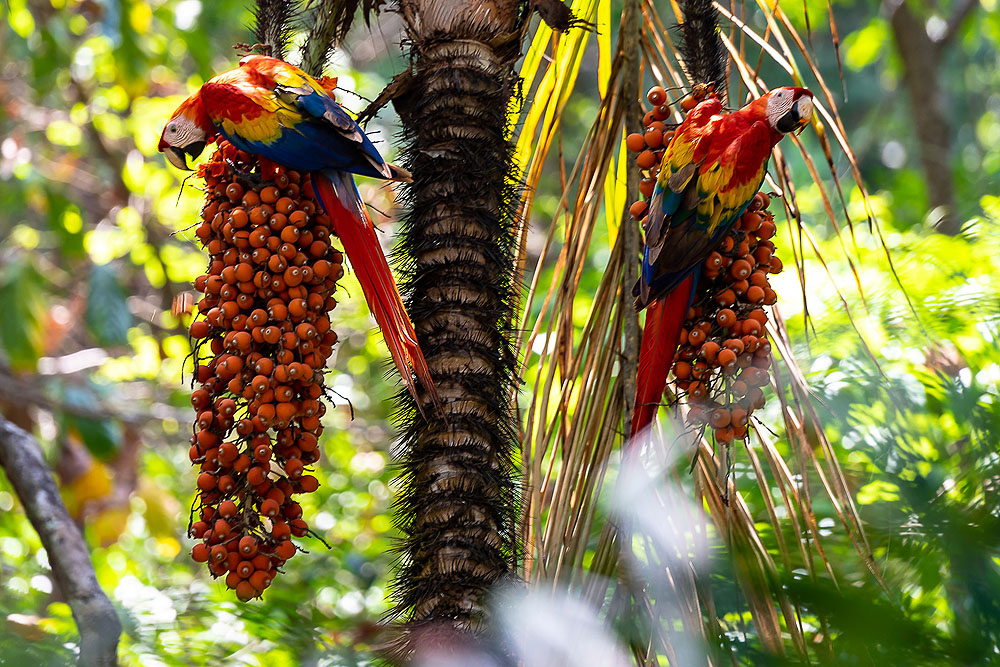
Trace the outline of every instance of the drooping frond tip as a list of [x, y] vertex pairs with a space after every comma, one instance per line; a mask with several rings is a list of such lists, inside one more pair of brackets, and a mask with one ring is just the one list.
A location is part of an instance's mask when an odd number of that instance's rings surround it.
[[283, 60], [291, 35], [290, 24], [295, 12], [293, 5], [289, 0], [257, 0], [254, 11], [254, 34], [259, 44], [269, 46], [269, 55]]
[[721, 99], [725, 99], [726, 69], [727, 54], [718, 33], [718, 23], [716, 11], [711, 0], [686, 0], [682, 5], [684, 19], [679, 27], [682, 34], [680, 50], [687, 70], [694, 84], [708, 84]]
[[352, 25], [359, 8], [367, 26], [370, 25], [371, 16], [379, 12], [387, 0], [308, 0], [306, 16], [308, 35], [302, 50], [303, 56], [303, 70], [314, 76], [321, 74], [323, 67], [333, 50], [347, 34]]

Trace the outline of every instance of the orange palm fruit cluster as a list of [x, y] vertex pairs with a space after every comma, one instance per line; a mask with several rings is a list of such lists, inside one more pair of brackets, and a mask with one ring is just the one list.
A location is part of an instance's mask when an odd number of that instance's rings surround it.
[[[764, 406], [763, 387], [770, 382], [771, 347], [765, 332], [767, 317], [764, 307], [773, 305], [777, 298], [767, 275], [780, 273], [783, 268], [772, 241], [776, 229], [768, 195], [758, 192], [740, 219], [705, 261], [672, 367], [675, 395], [687, 395], [690, 407], [688, 418], [693, 425], [712, 428], [716, 442], [726, 443], [746, 437], [751, 414]], [[638, 189], [644, 198], [631, 204], [630, 211], [632, 217], [643, 222], [654, 188], [665, 148], [674, 134], [673, 126], [665, 124], [670, 112], [664, 88], [655, 85], [646, 95], [653, 108], [644, 115], [645, 134], [634, 133], [626, 137], [627, 149], [637, 154], [636, 163], [643, 175]], [[706, 91], [701, 90], [680, 100], [681, 109], [689, 112], [704, 96]]]
[[770, 383], [771, 347], [764, 329], [768, 320], [764, 307], [773, 305], [777, 298], [767, 276], [779, 273], [783, 268], [772, 241], [775, 231], [774, 216], [767, 209], [771, 200], [765, 193], [757, 193], [746, 211], [718, 246], [705, 260], [697, 292], [683, 329], [672, 369], [677, 395], [687, 394], [690, 407], [688, 418], [690, 423], [712, 428], [717, 442], [726, 443], [746, 437], [751, 414], [765, 405], [763, 388]]
[[297, 549], [290, 538], [304, 536], [309, 530], [294, 495], [316, 491], [318, 483], [307, 468], [319, 460], [320, 419], [325, 412], [324, 368], [337, 339], [328, 314], [337, 305], [332, 295], [343, 272], [343, 255], [333, 247], [331, 223], [315, 199], [308, 174], [272, 165], [221, 141], [211, 160], [198, 168], [207, 192], [196, 234], [211, 257], [207, 271], [194, 282], [201, 295], [190, 331], [195, 347], [195, 384], [190, 401], [196, 412], [189, 459], [201, 471], [196, 480], [199, 493], [188, 534], [201, 541], [191, 550], [194, 561], [207, 563], [213, 576], [222, 577], [242, 601], [260, 596]]
[[[670, 116], [671, 110], [666, 101], [666, 92], [662, 87], [654, 86], [647, 92], [647, 99], [654, 107], [644, 115], [643, 124], [645, 129], [643, 133], [632, 133], [626, 137], [626, 146], [632, 153], [638, 153], [635, 160], [643, 175], [639, 185], [640, 194], [647, 200], [652, 196], [663, 155], [664, 150], [674, 135], [674, 126], [666, 123]], [[648, 205], [647, 201], [639, 200], [633, 203], [630, 208], [630, 213], [636, 220], [644, 218]]]

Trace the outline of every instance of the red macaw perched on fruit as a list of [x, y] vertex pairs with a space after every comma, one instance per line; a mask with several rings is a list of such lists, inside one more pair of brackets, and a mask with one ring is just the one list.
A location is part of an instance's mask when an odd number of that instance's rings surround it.
[[237, 148], [292, 169], [311, 171], [314, 190], [329, 217], [359, 280], [364, 295], [383, 334], [393, 360], [414, 398], [417, 394], [408, 363], [436, 404], [438, 400], [427, 366], [387, 262], [351, 174], [358, 174], [392, 180], [410, 180], [407, 171], [385, 162], [362, 130], [315, 79], [296, 67], [275, 58], [252, 55], [241, 59], [239, 67], [212, 78], [178, 107], [163, 130], [158, 148], [176, 168], [189, 169], [186, 156], [198, 157], [208, 142], [220, 134]]
[[646, 232], [641, 274], [634, 291], [637, 310], [647, 309], [639, 359], [635, 406], [629, 434], [634, 436], [652, 422], [659, 404], [702, 263], [744, 212], [763, 183], [771, 151], [785, 134], [804, 128], [813, 116], [813, 94], [806, 89], [785, 87], [772, 90], [733, 113], [723, 115], [720, 100], [711, 97], [696, 106], [677, 129], [665, 151], [644, 226]]

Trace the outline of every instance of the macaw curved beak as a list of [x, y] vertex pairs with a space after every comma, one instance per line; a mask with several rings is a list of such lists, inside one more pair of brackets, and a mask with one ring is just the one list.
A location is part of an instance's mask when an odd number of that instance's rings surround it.
[[789, 133], [802, 129], [810, 123], [813, 112], [813, 105], [812, 98], [808, 95], [802, 97], [794, 102], [791, 109], [783, 116], [779, 120], [775, 128], [783, 133]]
[[187, 156], [189, 155], [193, 158], [197, 158], [204, 149], [206, 145], [206, 141], [198, 141], [187, 145], [183, 149], [179, 147], [169, 146], [164, 149], [165, 155], [169, 162], [177, 168], [183, 170], [192, 170], [187, 163]]

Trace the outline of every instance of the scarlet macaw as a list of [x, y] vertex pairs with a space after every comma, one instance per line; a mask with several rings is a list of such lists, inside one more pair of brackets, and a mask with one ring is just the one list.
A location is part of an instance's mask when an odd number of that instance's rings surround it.
[[763, 183], [771, 151], [785, 134], [804, 128], [812, 119], [813, 94], [804, 88], [776, 88], [733, 113], [723, 115], [720, 100], [712, 97], [695, 106], [677, 129], [665, 151], [648, 211], [641, 275], [633, 291], [637, 310], [647, 309], [639, 360], [634, 414], [629, 432], [632, 437], [652, 423], [660, 401], [703, 261], [739, 219]]
[[410, 180], [407, 171], [385, 162], [359, 126], [314, 79], [300, 69], [275, 58], [253, 55], [241, 59], [239, 67], [212, 78], [178, 107], [162, 131], [159, 149], [176, 168], [188, 169], [186, 156], [197, 157], [211, 139], [220, 134], [237, 148], [295, 170], [312, 171], [311, 181], [322, 206], [333, 222], [334, 229], [359, 280], [364, 296], [383, 334], [393, 360], [412, 395], [417, 396], [408, 363], [436, 404], [438, 400], [427, 366], [387, 262], [351, 174], [358, 174], [391, 180]]

